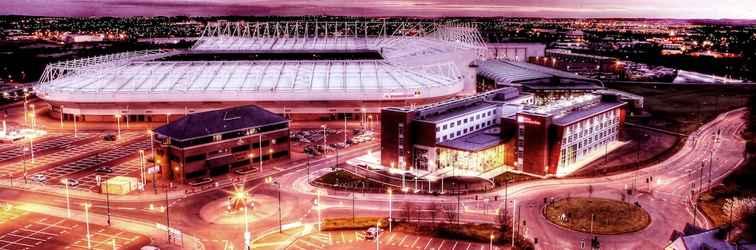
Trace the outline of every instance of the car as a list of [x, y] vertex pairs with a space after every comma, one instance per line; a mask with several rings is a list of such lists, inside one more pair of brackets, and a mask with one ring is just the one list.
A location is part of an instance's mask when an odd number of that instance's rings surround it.
[[103, 166], [99, 167], [95, 170], [96, 172], [107, 173], [113, 173], [112, 167], [108, 166]]
[[211, 183], [213, 182], [213, 179], [208, 177], [201, 177], [203, 178], [194, 179], [189, 181], [188, 184], [191, 186], [199, 186]]
[[67, 186], [72, 187], [78, 186], [80, 182], [78, 180], [74, 179], [65, 179], [65, 182], [62, 184], [66, 185], [67, 183]]
[[108, 141], [116, 141], [116, 135], [108, 133], [103, 136], [103, 140]]
[[47, 177], [45, 175], [41, 174], [35, 174], [30, 177], [30, 178], [32, 181], [39, 182], [41, 183], [46, 181], [47, 179]]
[[373, 240], [377, 238], [383, 231], [383, 230], [377, 227], [371, 227], [366, 230], [364, 237], [367, 240]]

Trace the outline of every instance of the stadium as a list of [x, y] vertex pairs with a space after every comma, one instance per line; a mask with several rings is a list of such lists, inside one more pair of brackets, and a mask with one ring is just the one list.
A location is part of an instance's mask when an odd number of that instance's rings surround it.
[[487, 47], [476, 28], [464, 25], [444, 25], [432, 23], [340, 22], [279, 22], [251, 23], [223, 21], [209, 24], [192, 48], [185, 50], [155, 50], [120, 53], [49, 64], [35, 89], [39, 97], [50, 103], [52, 116], [67, 120], [112, 121], [117, 114], [133, 121], [163, 121], [175, 119], [186, 114], [249, 104], [254, 104], [289, 117], [307, 119], [357, 118], [369, 114], [380, 114], [381, 107], [423, 105], [461, 94], [474, 94], [476, 76], [475, 61], [485, 56]]

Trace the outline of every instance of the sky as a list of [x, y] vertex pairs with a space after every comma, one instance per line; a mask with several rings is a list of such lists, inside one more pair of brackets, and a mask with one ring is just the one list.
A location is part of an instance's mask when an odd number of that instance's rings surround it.
[[0, 0], [0, 15], [83, 16], [172, 16], [180, 15], [201, 16], [241, 15], [246, 16], [273, 15], [335, 15], [358, 16], [416, 16], [427, 17], [450, 16], [499, 16], [528, 17], [627, 18], [667, 18], [690, 19], [756, 19], [756, 0], [350, 0], [183, 0]]

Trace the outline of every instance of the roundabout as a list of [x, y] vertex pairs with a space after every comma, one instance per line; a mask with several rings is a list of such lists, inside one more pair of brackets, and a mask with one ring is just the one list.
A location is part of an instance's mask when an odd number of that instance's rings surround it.
[[571, 230], [602, 235], [614, 235], [635, 232], [646, 228], [651, 222], [651, 216], [638, 203], [634, 204], [628, 203], [622, 201], [600, 198], [572, 197], [554, 201], [548, 204], [543, 210], [543, 215], [552, 223]]

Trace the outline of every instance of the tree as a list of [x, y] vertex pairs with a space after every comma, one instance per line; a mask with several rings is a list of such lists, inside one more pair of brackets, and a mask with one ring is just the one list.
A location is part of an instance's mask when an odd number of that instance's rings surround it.
[[432, 222], [432, 225], [435, 229], [435, 224], [436, 218], [439, 214], [441, 209], [442, 209], [440, 205], [438, 203], [434, 202], [430, 204], [429, 205], [427, 209], [431, 218]]
[[442, 210], [445, 217], [447, 221], [447, 223], [451, 224], [455, 222], [457, 218], [458, 214], [456, 210], [456, 206], [452, 204], [447, 204], [443, 206]]

